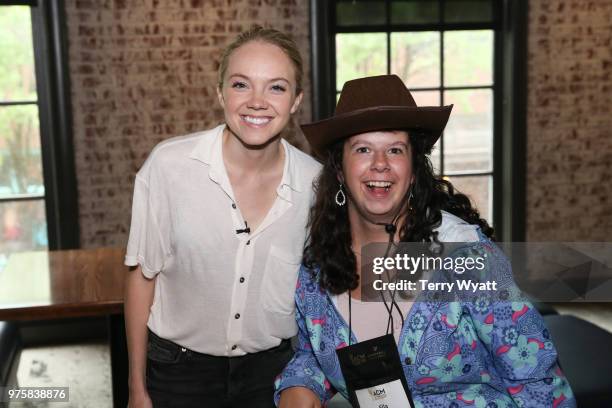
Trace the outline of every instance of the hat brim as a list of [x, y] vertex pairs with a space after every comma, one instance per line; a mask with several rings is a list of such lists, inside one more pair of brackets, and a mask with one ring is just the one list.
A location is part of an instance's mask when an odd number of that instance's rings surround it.
[[313, 123], [302, 125], [301, 128], [316, 155], [323, 157], [327, 148], [336, 141], [358, 134], [368, 132], [380, 130], [392, 130], [411, 129], [424, 130], [427, 134], [429, 145], [433, 146], [440, 136], [448, 121], [453, 105], [438, 107], [429, 106], [423, 107], [389, 106], [382, 106], [357, 110], [335, 116]]

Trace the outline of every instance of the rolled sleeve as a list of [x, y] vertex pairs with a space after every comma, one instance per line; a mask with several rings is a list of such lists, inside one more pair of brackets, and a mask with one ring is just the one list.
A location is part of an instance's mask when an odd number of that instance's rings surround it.
[[161, 206], [163, 202], [162, 197], [155, 190], [156, 181], [151, 178], [150, 164], [146, 162], [144, 168], [136, 175], [133, 200], [130, 232], [124, 264], [128, 266], [140, 265], [144, 276], [148, 278], [153, 278], [162, 270], [169, 255], [167, 240], [168, 230], [168, 219], [163, 214]]

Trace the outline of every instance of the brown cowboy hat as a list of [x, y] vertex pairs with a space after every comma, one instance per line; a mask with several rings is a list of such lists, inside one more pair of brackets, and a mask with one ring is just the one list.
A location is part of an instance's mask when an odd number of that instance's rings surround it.
[[346, 82], [341, 92], [334, 116], [320, 121], [300, 126], [316, 155], [322, 157], [327, 147], [336, 141], [357, 134], [380, 130], [417, 129], [426, 131], [430, 146], [434, 145], [445, 127], [450, 115], [453, 105], [443, 106], [417, 106], [412, 96], [400, 78], [395, 75], [384, 75], [357, 79]]

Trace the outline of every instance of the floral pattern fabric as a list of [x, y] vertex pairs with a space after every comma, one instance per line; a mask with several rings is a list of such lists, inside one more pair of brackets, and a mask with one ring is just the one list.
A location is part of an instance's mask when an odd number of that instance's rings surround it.
[[[484, 296], [471, 301], [442, 302], [423, 299], [414, 303], [407, 317], [399, 340], [398, 347], [403, 368], [416, 408], [458, 408], [462, 407], [491, 408], [521, 407], [526, 408], [576, 408], [576, 403], [571, 388], [559, 366], [556, 349], [542, 318], [531, 303], [509, 293], [506, 300], [494, 300]], [[280, 392], [289, 387], [302, 386], [311, 389], [325, 404], [337, 391], [347, 398], [346, 387], [335, 350], [348, 345], [349, 334], [353, 344], [358, 342], [353, 333], [349, 333], [347, 324], [335, 307], [328, 293], [318, 285], [316, 272], [302, 266], [296, 290], [296, 317], [299, 329], [296, 354], [277, 379], [275, 399], [278, 404]], [[465, 250], [487, 256], [486, 269], [512, 291], [519, 291], [513, 284], [509, 262], [499, 249], [479, 232], [480, 240]]]

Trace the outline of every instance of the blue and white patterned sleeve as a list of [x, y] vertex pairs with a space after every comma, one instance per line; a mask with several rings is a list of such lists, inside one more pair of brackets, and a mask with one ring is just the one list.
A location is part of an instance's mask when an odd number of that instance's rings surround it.
[[333, 388], [323, 372], [313, 352], [310, 336], [305, 317], [302, 311], [305, 293], [303, 288], [304, 276], [309, 273], [303, 266], [298, 281], [295, 297], [296, 303], [296, 319], [298, 327], [298, 335], [297, 348], [294, 356], [280, 375], [276, 378], [275, 385], [275, 393], [274, 397], [275, 403], [278, 407], [281, 392], [286, 389], [292, 387], [306, 387], [315, 393], [324, 404], [332, 398], [336, 391]]
[[493, 365], [505, 390], [517, 406], [527, 408], [535, 407], [576, 408], [576, 402], [570, 386], [559, 365], [557, 351], [543, 319], [535, 307], [521, 294], [512, 277], [510, 262], [499, 248], [489, 241], [483, 244], [482, 251], [486, 251], [487, 267], [491, 275], [504, 282], [498, 299], [484, 298], [465, 303], [469, 310], [477, 336], [484, 344], [489, 351]]

